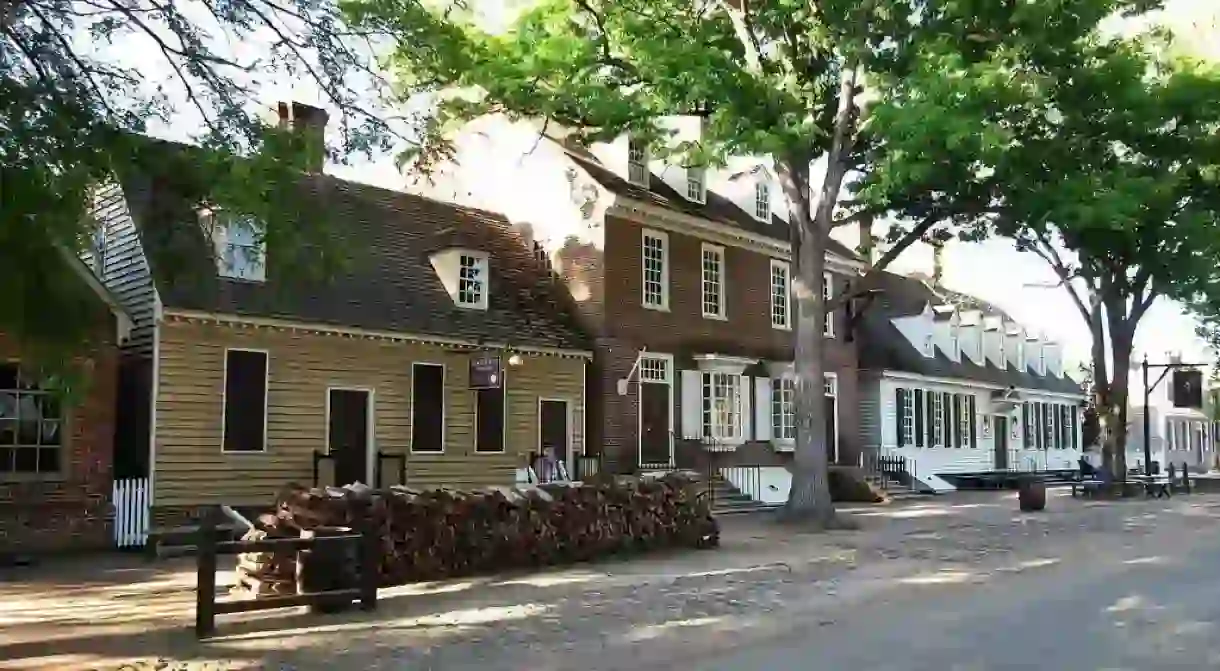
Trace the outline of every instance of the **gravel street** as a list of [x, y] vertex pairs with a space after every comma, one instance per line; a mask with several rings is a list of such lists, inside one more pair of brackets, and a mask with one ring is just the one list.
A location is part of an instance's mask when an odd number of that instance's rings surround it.
[[1021, 515], [1011, 492], [966, 494], [856, 510], [863, 531], [795, 536], [756, 517], [726, 520], [724, 549], [602, 564], [512, 578], [472, 579], [385, 589], [377, 613], [312, 617], [290, 612], [221, 618], [217, 639], [198, 645], [189, 634], [193, 577], [186, 565], [121, 574], [115, 583], [52, 581], [53, 567], [34, 568], [28, 576], [0, 576], [0, 668], [116, 668], [122, 660], [164, 658], [196, 665], [169, 668], [541, 670], [696, 669], [711, 671], [815, 668], [819, 671], [991, 669], [1195, 669], [1219, 667], [1220, 584], [1210, 579], [1220, 564], [1220, 495], [1193, 495], [1164, 500], [1087, 503], [1056, 495], [1045, 513]]

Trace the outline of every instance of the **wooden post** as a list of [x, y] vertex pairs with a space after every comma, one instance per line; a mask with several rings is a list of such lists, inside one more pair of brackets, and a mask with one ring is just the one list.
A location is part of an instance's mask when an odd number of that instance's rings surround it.
[[215, 514], [211, 507], [206, 507], [201, 518], [196, 542], [197, 548], [196, 624], [195, 629], [197, 638], [206, 638], [215, 632], [215, 602], [217, 559], [217, 535]]
[[380, 535], [373, 518], [373, 507], [370, 499], [362, 502], [357, 511], [358, 530], [360, 534], [359, 546], [360, 570], [359, 576], [360, 606], [362, 610], [370, 611], [376, 608], [378, 586], [380, 581], [379, 571], [380, 557]]

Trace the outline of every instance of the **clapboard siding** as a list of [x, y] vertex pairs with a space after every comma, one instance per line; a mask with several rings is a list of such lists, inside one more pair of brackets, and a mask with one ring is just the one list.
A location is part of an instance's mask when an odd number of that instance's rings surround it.
[[123, 345], [124, 353], [151, 356], [152, 350], [156, 296], [148, 263], [122, 189], [114, 182], [101, 185], [95, 190], [92, 211], [93, 218], [104, 230], [103, 267], [99, 274], [106, 287], [117, 299], [131, 318], [133, 326], [130, 336]]
[[[538, 444], [538, 398], [568, 399], [572, 405], [573, 450], [583, 448], [583, 359], [523, 355], [523, 364], [507, 370], [506, 452], [498, 455], [474, 452], [474, 393], [468, 389], [468, 354], [429, 345], [265, 328], [246, 328], [170, 317], [161, 325], [154, 506], [175, 506], [220, 503], [240, 505], [267, 504], [286, 482], [310, 483], [312, 475], [312, 452], [325, 450], [327, 386], [371, 387], [374, 391], [374, 440], [378, 451], [407, 455], [407, 484], [418, 487], [512, 485], [517, 468]], [[224, 353], [229, 346], [269, 351], [268, 448], [264, 453], [221, 454]], [[446, 367], [446, 421], [444, 454], [410, 454], [411, 362], [443, 363]]]

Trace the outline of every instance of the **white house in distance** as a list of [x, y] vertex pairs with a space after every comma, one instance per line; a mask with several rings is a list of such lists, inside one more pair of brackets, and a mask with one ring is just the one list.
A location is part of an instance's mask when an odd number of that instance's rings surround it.
[[[1151, 369], [1149, 373], [1150, 383], [1155, 383], [1163, 372], [1164, 377], [1149, 396], [1151, 457], [1164, 468], [1171, 462], [1178, 468], [1184, 463], [1196, 470], [1209, 470], [1216, 462], [1216, 428], [1202, 409], [1175, 407], [1173, 401], [1172, 371], [1165, 373], [1166, 369]], [[1133, 365], [1131, 392], [1127, 426], [1126, 461], [1129, 467], [1141, 466], [1145, 462], [1143, 425], [1144, 413], [1140, 366]]]
[[862, 311], [858, 327], [862, 440], [880, 446], [881, 455], [902, 456], [914, 463], [913, 474], [920, 483], [938, 491], [953, 489], [953, 484], [940, 476], [998, 471], [1075, 469], [1082, 453], [1081, 424], [1085, 395], [1079, 384], [1064, 373], [1061, 346], [1029, 333], [996, 307], [941, 287], [935, 273], [932, 281], [883, 272], [878, 293]]

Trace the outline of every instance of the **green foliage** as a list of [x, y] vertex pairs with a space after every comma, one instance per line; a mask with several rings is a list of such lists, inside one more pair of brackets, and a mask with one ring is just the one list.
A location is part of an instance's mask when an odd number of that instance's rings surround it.
[[[237, 0], [221, 3], [171, 3], [119, 0], [82, 3], [63, 0], [29, 0], [0, 4], [0, 281], [6, 289], [6, 300], [0, 303], [0, 330], [41, 351], [61, 351], [87, 343], [94, 320], [82, 309], [80, 281], [62, 259], [61, 248], [76, 254], [88, 249], [94, 236], [88, 201], [94, 184], [148, 159], [147, 143], [139, 137], [151, 119], [170, 124], [184, 106], [197, 114], [202, 125], [196, 157], [217, 176], [211, 196], [241, 210], [264, 215], [268, 242], [284, 246], [298, 269], [324, 273], [329, 262], [302, 252], [323, 238], [282, 205], [290, 199], [275, 196], [297, 177], [302, 149], [299, 142], [266, 128], [254, 103], [265, 76], [285, 75], [306, 79], [319, 87], [324, 103], [342, 112], [336, 138], [326, 149], [333, 160], [352, 152], [384, 149], [395, 134], [390, 116], [379, 114], [364, 101], [365, 85], [379, 82], [332, 1], [324, 0]], [[217, 50], [226, 37], [238, 42], [271, 35], [267, 50], [245, 59]], [[120, 44], [125, 50], [147, 46], [151, 55], [135, 69], [115, 59]], [[149, 81], [145, 71], [160, 64], [170, 73], [168, 82]]]

